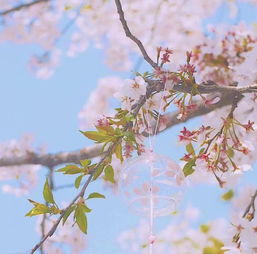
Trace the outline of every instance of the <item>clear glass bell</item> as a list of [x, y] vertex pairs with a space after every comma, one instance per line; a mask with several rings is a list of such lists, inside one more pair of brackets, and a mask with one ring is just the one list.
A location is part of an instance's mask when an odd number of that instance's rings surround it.
[[121, 167], [120, 184], [120, 188], [129, 204], [129, 206], [134, 212], [146, 215], [152, 214], [153, 217], [169, 215], [175, 213], [183, 192], [181, 187], [184, 179], [184, 177], [181, 167], [166, 156], [156, 154], [152, 152], [147, 152], [142, 155], [124, 162], [122, 169]]

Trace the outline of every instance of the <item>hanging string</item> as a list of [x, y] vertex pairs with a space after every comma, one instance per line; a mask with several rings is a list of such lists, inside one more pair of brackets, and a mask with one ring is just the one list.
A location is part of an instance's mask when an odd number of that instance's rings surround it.
[[150, 153], [150, 164], [149, 162], [150, 170], [150, 181], [149, 185], [150, 197], [149, 218], [149, 254], [153, 254], [153, 245], [155, 241], [154, 228], [154, 204], [153, 185], [154, 181], [153, 176], [154, 167], [153, 158], [153, 153], [154, 147], [153, 142], [156, 137], [157, 131], [159, 126], [160, 118], [160, 114], [162, 107], [164, 94], [166, 90], [166, 81], [164, 87], [164, 88], [161, 94], [161, 98], [158, 113], [154, 130], [152, 134], [153, 138], [151, 136], [151, 131], [152, 129], [148, 113], [146, 117], [148, 128], [148, 138]]
[[159, 107], [158, 111], [158, 115], [156, 121], [155, 128], [153, 134], [153, 144], [155, 140], [156, 142], [157, 131], [158, 131], [161, 114], [160, 113], [163, 106], [163, 102], [164, 94], [166, 90], [166, 81], [164, 84], [164, 88], [161, 94], [161, 98]]
[[153, 173], [154, 167], [152, 157], [153, 153], [153, 149], [151, 133], [151, 125], [148, 113], [146, 117], [147, 118], [148, 132], [148, 138], [150, 153], [150, 159], [149, 163], [150, 169], [150, 181], [149, 185], [150, 197], [149, 218], [149, 254], [153, 254], [153, 249], [154, 239], [155, 239], [153, 230], [154, 226], [154, 206], [153, 187]]

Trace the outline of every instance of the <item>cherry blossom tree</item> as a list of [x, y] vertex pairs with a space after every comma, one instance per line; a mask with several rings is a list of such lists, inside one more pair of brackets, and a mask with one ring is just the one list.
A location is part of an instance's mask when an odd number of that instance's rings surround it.
[[[36, 201], [28, 199], [32, 206], [25, 216], [38, 216], [37, 230], [40, 236], [40, 241], [31, 247], [31, 253], [38, 251], [43, 254], [65, 253], [62, 246], [69, 245], [72, 253], [80, 253], [86, 248], [84, 234], [90, 234], [90, 229], [87, 225], [87, 214], [91, 212], [89, 200], [106, 197], [97, 190], [89, 194], [88, 186], [96, 180], [114, 191], [119, 188], [133, 211], [143, 214], [146, 220], [133, 229], [121, 233], [119, 240], [121, 246], [130, 252], [155, 254], [170, 253], [182, 254], [191, 253], [218, 254], [257, 253], [256, 186], [238, 187], [242, 176], [252, 169], [257, 157], [255, 153], [257, 141], [256, 126], [257, 70], [257, 38], [256, 25], [244, 23], [240, 10], [243, 3], [256, 8], [257, 1], [251, 0], [238, 1], [224, 0], [183, 0], [179, 1], [167, 0], [123, 0], [62, 0], [2, 1], [0, 11], [1, 26], [0, 41], [38, 44], [42, 49], [42, 53], [31, 57], [28, 65], [38, 78], [46, 79], [51, 77], [63, 57], [71, 57], [86, 51], [89, 45], [104, 49], [106, 65], [118, 71], [134, 70], [133, 76], [124, 80], [120, 77], [102, 77], [79, 114], [81, 137], [91, 140], [97, 144], [74, 151], [68, 151], [51, 154], [31, 146], [31, 137], [0, 144], [0, 179], [17, 181], [16, 185], [4, 184], [2, 190], [17, 195], [28, 194], [37, 184], [37, 175], [42, 166], [47, 167], [49, 173], [42, 190], [42, 200]], [[192, 225], [199, 212], [196, 207], [179, 208], [183, 198], [183, 190], [201, 183], [208, 183], [224, 189], [223, 199], [231, 204], [230, 217], [202, 224], [198, 229]], [[183, 127], [177, 135], [178, 142], [185, 148], [184, 156], [178, 159], [155, 154], [155, 136], [181, 123]], [[77, 195], [67, 203], [57, 204], [55, 197], [56, 187], [52, 179], [60, 174], [77, 175], [73, 186], [77, 191]], [[168, 224], [159, 232], [153, 226], [160, 216], [176, 216], [176, 220]], [[219, 12], [220, 8], [227, 9], [225, 22], [213, 25], [209, 19]], [[202, 121], [196, 129], [190, 129], [186, 122], [200, 116]], [[70, 34], [68, 47], [63, 48], [60, 44], [66, 33]], [[145, 64], [148, 69], [144, 72], [138, 72], [138, 66]], [[118, 107], [113, 109], [109, 98], [114, 100]], [[139, 59], [134, 67], [134, 59]]]

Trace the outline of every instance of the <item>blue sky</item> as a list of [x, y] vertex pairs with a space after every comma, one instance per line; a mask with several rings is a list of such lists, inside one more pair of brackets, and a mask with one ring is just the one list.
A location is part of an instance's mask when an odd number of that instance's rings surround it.
[[[52, 78], [48, 80], [38, 80], [28, 70], [27, 63], [29, 58], [35, 51], [35, 47], [5, 43], [0, 46], [0, 68], [1, 72], [0, 93], [0, 110], [1, 122], [0, 143], [13, 138], [19, 139], [23, 133], [32, 133], [35, 137], [35, 146], [46, 144], [48, 152], [68, 151], [77, 149], [91, 144], [78, 132], [78, 121], [77, 114], [81, 109], [88, 97], [90, 92], [96, 85], [99, 78], [116, 74], [103, 65], [103, 51], [91, 48], [79, 57], [73, 58], [64, 58]], [[89, 248], [83, 253], [92, 254], [103, 254], [103, 248], [105, 253], [124, 254], [115, 243], [119, 232], [137, 224], [139, 218], [129, 213], [127, 208], [120, 198], [103, 189], [100, 183], [93, 183], [89, 191], [97, 191], [105, 194], [108, 199], [92, 201], [91, 206], [93, 210], [89, 217]], [[35, 219], [24, 218], [24, 214], [31, 208], [26, 199], [30, 198], [41, 201], [43, 181], [41, 180], [35, 190], [29, 195], [18, 198], [8, 194], [0, 193], [1, 206], [0, 213], [0, 252], [6, 254], [20, 254], [25, 253], [38, 241], [38, 236], [35, 232]], [[212, 187], [200, 186], [188, 192], [186, 199], [193, 204], [201, 207], [202, 211], [201, 221], [220, 217], [227, 212], [227, 206], [219, 202], [219, 196], [223, 192]], [[183, 148], [176, 145], [176, 136], [182, 126], [177, 126], [158, 137], [156, 151], [177, 158], [182, 154]], [[69, 201], [76, 193], [70, 189], [57, 192], [57, 199]], [[57, 174], [56, 181], [60, 184], [68, 182], [68, 178]], [[250, 173], [247, 178], [252, 184], [256, 182], [256, 174]], [[39, 174], [43, 180], [47, 171], [43, 169]], [[195, 126], [200, 124], [200, 120], [196, 119], [190, 124]], [[118, 74], [123, 77], [130, 77], [131, 73]]]

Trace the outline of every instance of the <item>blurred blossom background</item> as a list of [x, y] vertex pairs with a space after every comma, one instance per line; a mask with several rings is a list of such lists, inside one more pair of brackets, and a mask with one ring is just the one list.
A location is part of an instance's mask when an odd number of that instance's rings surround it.
[[[35, 150], [41, 153], [54, 153], [62, 151], [71, 151], [92, 145], [78, 130], [93, 129], [93, 124], [97, 119], [97, 114], [113, 113], [112, 108], [118, 105], [117, 100], [108, 98], [120, 89], [123, 79], [135, 77], [135, 71], [142, 72], [150, 70], [138, 54], [137, 48], [123, 35], [119, 24], [112, 26], [115, 19], [111, 13], [106, 16], [109, 6], [99, 7], [99, 1], [87, 8], [98, 8], [99, 19], [89, 19], [93, 24], [87, 23], [76, 11], [72, 11], [72, 6], [79, 6], [81, 1], [57, 1], [59, 10], [55, 16], [49, 12], [28, 34], [21, 29], [20, 36], [14, 38], [18, 28], [10, 26], [7, 30], [3, 27], [0, 33], [0, 118], [0, 157], [12, 154], [13, 149], [17, 149], [17, 154], [22, 153], [19, 149]], [[155, 55], [156, 46], [160, 45], [165, 35], [171, 49], [175, 51], [173, 61], [178, 64], [184, 51], [201, 41], [218, 24], [223, 24], [218, 32], [222, 33], [222, 29], [229, 25], [247, 26], [257, 20], [255, 3], [244, 2], [237, 4], [237, 8], [229, 1], [209, 1], [200, 9], [198, 5], [188, 4], [182, 10], [186, 13], [190, 13], [188, 21], [184, 18], [170, 28], [170, 23], [165, 23], [168, 14], [158, 3], [162, 1], [145, 1], [142, 7], [140, 1], [133, 1], [130, 6], [127, 0], [123, 8], [128, 11], [128, 18], [134, 27], [143, 20], [136, 33], [144, 42], [151, 55]], [[100, 200], [96, 199], [88, 202], [89, 207], [94, 210], [88, 215], [88, 235], [73, 240], [78, 249], [70, 249], [66, 246], [60, 248], [67, 253], [75, 253], [100, 254], [104, 253], [121, 254], [128, 254], [132, 252], [126, 248], [127, 239], [133, 243], [132, 248], [137, 254], [138, 243], [148, 231], [148, 224], [143, 217], [132, 212], [128, 207], [119, 189], [115, 189], [97, 180], [91, 184], [87, 193], [96, 191], [105, 195], [106, 199]], [[42, 189], [48, 169], [43, 167], [35, 166], [29, 168], [25, 165], [12, 171], [12, 177], [9, 177], [10, 169], [4, 167], [0, 176], [0, 226], [0, 252], [6, 254], [26, 254], [39, 239], [39, 219], [24, 217], [31, 207], [27, 199], [42, 201]], [[192, 228], [196, 230], [202, 224], [212, 220], [217, 225], [223, 225], [222, 217], [226, 219], [230, 211], [227, 203], [220, 199], [225, 190], [204, 183], [186, 189], [183, 200], [179, 206], [180, 213], [157, 218], [155, 228], [164, 236], [168, 235], [163, 230], [168, 223], [175, 223], [174, 228], [166, 229], [175, 234], [183, 230], [183, 220], [192, 224]], [[154, 153], [168, 156], [179, 164], [185, 148], [178, 143], [178, 135], [184, 124], [180, 124], [155, 137]], [[56, 191], [57, 202], [69, 202], [76, 193], [75, 189], [67, 187]], [[160, 11], [156, 15], [157, 29], [152, 36], [143, 32], [152, 25], [150, 7]], [[255, 170], [246, 172], [241, 181], [240, 186], [256, 184], [256, 174]], [[73, 178], [56, 173], [54, 177], [56, 186], [63, 186], [73, 183]], [[22, 177], [21, 170], [30, 171], [25, 186], [19, 186], [14, 180], [16, 174]], [[202, 118], [195, 118], [185, 125], [189, 130], [201, 126]], [[67, 233], [71, 242], [74, 228], [64, 227], [62, 231]], [[22, 13], [7, 20], [7, 25], [18, 20]], [[131, 9], [141, 9], [134, 21]], [[9, 7], [5, 0], [0, 0], [1, 10]], [[192, 34], [190, 40], [186, 40], [183, 34], [188, 30]], [[41, 9], [34, 9], [31, 16], [41, 15]], [[67, 9], [66, 16], [61, 17], [65, 5]], [[182, 35], [175, 42], [172, 38], [176, 35]], [[92, 30], [88, 24], [95, 25], [98, 29]], [[218, 226], [216, 234], [224, 234]], [[62, 29], [55, 29], [55, 22], [60, 25]], [[51, 33], [53, 42], [49, 40], [47, 33]], [[180, 48], [183, 53], [175, 50], [181, 42]], [[132, 228], [137, 228], [133, 231], [127, 231]], [[256, 171], [256, 163], [252, 166]], [[171, 11], [177, 11], [178, 6]], [[22, 17], [23, 23], [27, 20]]]

